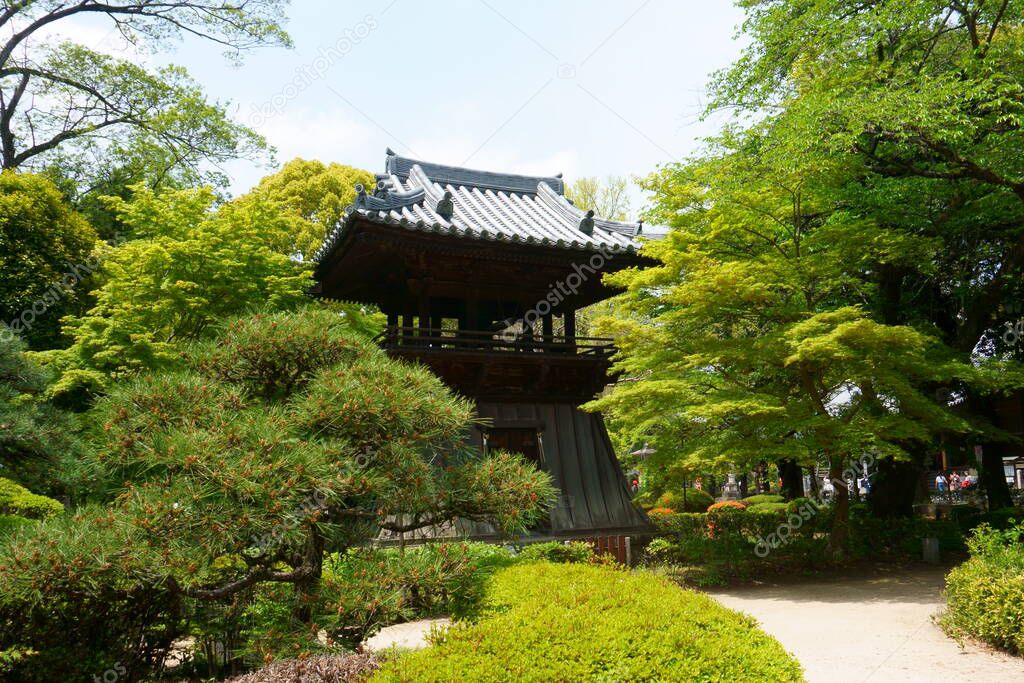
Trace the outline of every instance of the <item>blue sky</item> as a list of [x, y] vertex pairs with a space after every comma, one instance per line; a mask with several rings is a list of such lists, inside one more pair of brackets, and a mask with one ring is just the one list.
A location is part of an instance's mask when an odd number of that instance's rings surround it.
[[[186, 66], [212, 97], [230, 101], [236, 117], [261, 132], [277, 149], [279, 163], [297, 156], [345, 163], [375, 171], [382, 170], [385, 147], [431, 161], [513, 172], [548, 174], [563, 172], [568, 181], [583, 175], [643, 175], [698, 148], [700, 138], [714, 132], [716, 121], [698, 122], [708, 75], [737, 58], [741, 46], [734, 36], [742, 14], [726, 0], [518, 0], [448, 0], [440, 3], [409, 0], [295, 0], [287, 12], [294, 49], [264, 48], [248, 55], [241, 66], [231, 65], [214, 45], [188, 40], [173, 51], [144, 58], [155, 64], [171, 62]], [[245, 191], [271, 169], [240, 161], [227, 167], [235, 194]], [[116, 50], [115, 40], [98, 26], [69, 27], [82, 41]], [[641, 198], [637, 192], [632, 209], [639, 210]]]

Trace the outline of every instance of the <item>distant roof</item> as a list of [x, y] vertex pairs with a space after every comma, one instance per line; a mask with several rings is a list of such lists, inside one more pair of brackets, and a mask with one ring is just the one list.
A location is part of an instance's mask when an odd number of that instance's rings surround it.
[[[639, 223], [626, 223], [592, 216], [577, 208], [564, 196], [564, 182], [560, 176], [528, 176], [484, 171], [427, 162], [400, 156], [388, 149], [384, 174], [377, 174], [377, 188], [357, 188], [357, 198], [342, 221], [330, 231], [314, 260], [321, 261], [334, 249], [356, 218], [380, 224], [398, 226], [411, 230], [463, 238], [591, 251], [635, 252], [641, 243], [638, 237], [649, 231]], [[663, 231], [655, 228], [651, 236], [659, 236]]]

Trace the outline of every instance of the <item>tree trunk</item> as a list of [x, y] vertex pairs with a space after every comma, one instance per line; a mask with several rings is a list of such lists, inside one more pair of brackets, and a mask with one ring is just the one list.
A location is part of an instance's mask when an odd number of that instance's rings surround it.
[[318, 600], [322, 575], [325, 542], [322, 536], [314, 531], [309, 536], [304, 556], [304, 564], [313, 570], [308, 575], [295, 583], [297, 601], [295, 611], [295, 618], [305, 624], [311, 623], [313, 615], [313, 609]]
[[803, 469], [795, 460], [789, 459], [784, 459], [777, 462], [777, 467], [780, 473], [781, 485], [781, 494], [788, 501], [804, 496], [803, 483]]
[[[986, 494], [990, 511], [1012, 506], [1012, 498], [1005, 477], [1002, 456], [1007, 444], [994, 441], [985, 441], [981, 443], [982, 456], [979, 468], [979, 484]], [[1012, 431], [1012, 425], [1005, 425], [995, 405], [995, 397], [991, 395], [969, 397], [971, 406], [997, 427], [1005, 429], [1009, 426]]]
[[843, 476], [843, 465], [841, 459], [835, 458], [830, 465], [829, 474], [834, 490], [834, 518], [827, 549], [828, 556], [833, 560], [842, 560], [847, 556], [849, 541], [849, 491]]
[[919, 458], [915, 455], [913, 461], [897, 461], [891, 458], [880, 458], [876, 463], [876, 472], [871, 481], [871, 488], [868, 499], [872, 514], [878, 517], [910, 517], [913, 513], [913, 504], [918, 498], [918, 494], [924, 469]]
[[986, 493], [990, 511], [1008, 507], [1012, 507], [1013, 503], [1011, 494], [1005, 478], [1002, 455], [1005, 445], [1001, 443], [987, 443], [982, 446], [982, 457], [979, 470], [979, 483]]

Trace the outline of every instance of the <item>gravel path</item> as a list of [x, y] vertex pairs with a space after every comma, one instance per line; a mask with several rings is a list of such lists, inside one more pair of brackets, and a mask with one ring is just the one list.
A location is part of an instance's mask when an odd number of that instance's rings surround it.
[[384, 628], [375, 635], [364, 642], [363, 647], [369, 651], [383, 651], [394, 647], [413, 650], [428, 647], [426, 637], [435, 627], [441, 629], [447, 627], [452, 621], [447, 618], [438, 618], [436, 619], [426, 619], [389, 626]]
[[890, 575], [824, 580], [799, 584], [714, 590], [709, 592], [725, 606], [750, 614], [803, 664], [809, 683], [1024, 683], [1024, 659], [969, 645], [963, 650], [943, 633], [931, 619], [945, 605], [941, 595], [944, 569], [924, 567]]

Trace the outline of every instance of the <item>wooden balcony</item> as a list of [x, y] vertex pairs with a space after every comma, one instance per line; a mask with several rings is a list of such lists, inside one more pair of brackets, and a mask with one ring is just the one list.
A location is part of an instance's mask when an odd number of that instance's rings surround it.
[[554, 335], [526, 335], [495, 332], [408, 327], [387, 327], [375, 340], [389, 355], [425, 364], [452, 388], [465, 396], [479, 400], [553, 400], [581, 403], [595, 396], [609, 381], [610, 358], [616, 350], [611, 339]]

